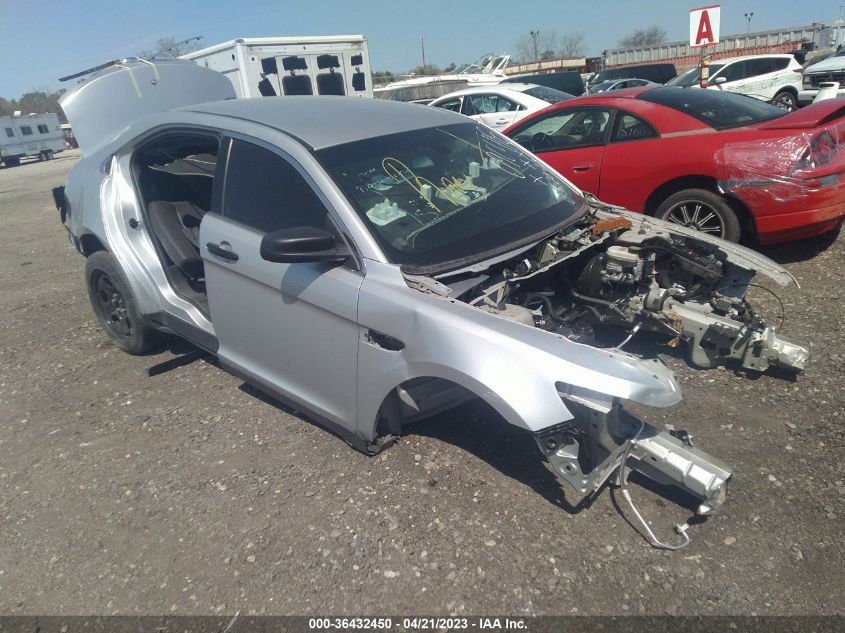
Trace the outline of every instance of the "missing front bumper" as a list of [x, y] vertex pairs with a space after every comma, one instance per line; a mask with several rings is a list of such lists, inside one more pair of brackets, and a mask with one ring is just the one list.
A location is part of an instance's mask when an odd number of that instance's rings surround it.
[[535, 439], [551, 470], [583, 496], [589, 496], [598, 491], [614, 474], [618, 474], [624, 459], [628, 469], [639, 472], [660, 484], [676, 486], [699, 500], [697, 514], [710, 515], [725, 501], [727, 482], [732, 476], [730, 468], [722, 462], [695, 448], [691, 444], [650, 425], [614, 402], [604, 405], [598, 402], [576, 401], [566, 398], [567, 405], [575, 415], [575, 419], [536, 433]]

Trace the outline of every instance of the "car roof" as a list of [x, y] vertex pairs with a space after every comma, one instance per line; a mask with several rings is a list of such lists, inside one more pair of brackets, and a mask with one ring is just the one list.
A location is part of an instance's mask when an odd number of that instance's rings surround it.
[[444, 109], [386, 100], [333, 96], [286, 96], [225, 100], [187, 106], [178, 110], [216, 115], [244, 120], [274, 128], [293, 136], [312, 148], [319, 149], [410, 130], [469, 122], [461, 115]]
[[752, 59], [765, 58], [794, 58], [794, 56], [790, 54], [762, 54], [758, 55], [750, 55], [711, 60], [710, 64], [725, 64]]
[[538, 86], [536, 84], [522, 83], [509, 83], [506, 85], [496, 84], [478, 87], [467, 88], [449, 93], [437, 98], [436, 101], [447, 100], [448, 98], [501, 91], [505, 93], [510, 92], [521, 92]]
[[[660, 84], [649, 84], [647, 85], [621, 89], [613, 91], [610, 93], [605, 92], [580, 96], [562, 103], [573, 105], [586, 101], [614, 99], [621, 98], [636, 98], [641, 94], [648, 91], [665, 87]], [[553, 104], [553, 107], [563, 104]]]

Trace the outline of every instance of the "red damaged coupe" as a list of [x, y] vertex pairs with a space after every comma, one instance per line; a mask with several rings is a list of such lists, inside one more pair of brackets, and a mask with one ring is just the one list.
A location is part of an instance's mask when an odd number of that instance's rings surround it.
[[790, 113], [762, 101], [734, 93], [662, 86], [650, 88], [637, 88], [569, 100], [534, 113], [505, 130], [505, 134], [533, 152], [581, 189], [594, 194], [602, 200], [700, 230], [733, 241], [755, 239], [764, 244], [815, 236], [834, 228], [845, 214], [845, 108], [845, 99], [823, 101]]

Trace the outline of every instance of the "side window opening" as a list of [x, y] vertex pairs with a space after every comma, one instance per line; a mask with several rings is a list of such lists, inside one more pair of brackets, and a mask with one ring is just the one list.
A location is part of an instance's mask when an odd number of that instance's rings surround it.
[[283, 93], [289, 96], [300, 95], [313, 95], [313, 88], [311, 78], [306, 74], [302, 74], [296, 75], [297, 71], [307, 71], [308, 67], [305, 57], [295, 56], [289, 56], [282, 59], [283, 68], [288, 74], [281, 81]]
[[21, 132], [23, 136], [28, 136], [33, 134], [32, 128], [29, 126], [21, 126]]
[[533, 152], [540, 152], [601, 145], [605, 143], [611, 118], [609, 111], [603, 108], [591, 108], [577, 109], [573, 108], [556, 112], [534, 121], [510, 134], [511, 138]]
[[722, 70], [720, 76], [725, 78], [726, 82], [731, 82], [740, 80], [745, 78], [749, 75], [746, 71], [746, 62], [740, 61], [729, 65]]
[[262, 58], [260, 61], [262, 69], [261, 75], [262, 77], [257, 86], [260, 94], [263, 96], [278, 96], [275, 88], [267, 75], [278, 75], [278, 69], [275, 57], [269, 57], [267, 58]]
[[455, 112], [460, 112], [461, 108], [461, 99], [457, 98], [438, 103], [435, 107], [449, 110]]
[[6, 127], [5, 130], [7, 137], [12, 138], [15, 136], [13, 128], [9, 127]]
[[658, 134], [654, 127], [640, 118], [629, 113], [620, 112], [618, 116], [611, 142], [631, 141], [657, 137]]
[[328, 211], [311, 186], [293, 165], [277, 154], [269, 150], [245, 141], [234, 140], [229, 155], [227, 166], [222, 212], [223, 216], [262, 232], [269, 232], [285, 228], [305, 226], [334, 230]]
[[779, 71], [787, 69], [789, 65], [790, 60], [786, 58], [773, 58], [773, 65], [772, 72]]
[[324, 54], [317, 57], [317, 62], [318, 68], [322, 70], [328, 69], [328, 73], [319, 73], [317, 76], [317, 84], [318, 94], [323, 95], [331, 95], [342, 96], [346, 95], [343, 74], [337, 71], [341, 66], [339, 59], [337, 55]]
[[363, 64], [363, 54], [352, 55], [350, 62], [354, 68], [354, 72], [352, 78], [352, 86], [354, 91], [366, 91], [366, 83], [365, 74], [360, 68]]

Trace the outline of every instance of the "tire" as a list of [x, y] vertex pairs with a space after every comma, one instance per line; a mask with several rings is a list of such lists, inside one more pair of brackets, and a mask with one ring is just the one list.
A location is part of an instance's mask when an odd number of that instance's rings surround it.
[[777, 93], [772, 100], [772, 104], [788, 112], [795, 111], [798, 107], [798, 102], [797, 97], [791, 90], [784, 90]]
[[741, 230], [739, 218], [727, 202], [719, 195], [711, 191], [703, 189], [688, 189], [676, 193], [668, 197], [658, 208], [655, 214], [656, 218], [664, 220], [699, 230], [707, 234], [733, 242], [738, 242], [741, 236]]
[[141, 355], [149, 352], [157, 346], [161, 338], [160, 333], [153, 329], [140, 313], [134, 295], [123, 271], [112, 255], [104, 251], [93, 252], [87, 259], [85, 270], [86, 287], [95, 314], [102, 327], [120, 349], [134, 355]]

